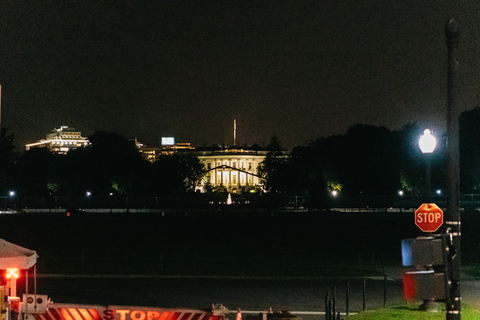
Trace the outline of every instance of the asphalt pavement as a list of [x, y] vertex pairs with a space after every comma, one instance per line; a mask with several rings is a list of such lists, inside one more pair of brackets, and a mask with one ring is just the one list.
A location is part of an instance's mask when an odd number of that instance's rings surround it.
[[213, 303], [220, 303], [234, 312], [239, 308], [246, 311], [266, 311], [270, 309], [280, 311], [284, 310], [317, 313], [325, 311], [326, 294], [332, 301], [335, 292], [335, 303], [337, 312], [347, 313], [347, 295], [348, 297], [348, 312], [357, 312], [362, 310], [365, 304], [365, 309], [374, 309], [384, 306], [384, 296], [387, 307], [403, 303], [402, 282], [391, 279], [385, 282], [381, 278], [351, 279], [330, 279], [291, 277], [286, 278], [264, 277], [179, 277], [161, 276], [151, 277], [129, 276], [74, 276], [38, 275], [37, 280], [37, 293], [46, 294], [56, 303], [108, 305], [131, 305], [170, 308], [210, 309]]

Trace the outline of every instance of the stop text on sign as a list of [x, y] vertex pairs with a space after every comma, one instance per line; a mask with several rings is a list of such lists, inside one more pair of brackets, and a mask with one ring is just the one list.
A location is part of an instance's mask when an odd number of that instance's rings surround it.
[[417, 223], [421, 224], [422, 223], [436, 223], [440, 221], [442, 221], [443, 218], [441, 214], [437, 212], [435, 213], [419, 212], [416, 217], [417, 221]]
[[428, 203], [426, 204], [422, 204], [415, 212], [415, 224], [424, 232], [434, 232], [438, 230], [443, 223], [443, 212], [436, 204], [432, 203]]

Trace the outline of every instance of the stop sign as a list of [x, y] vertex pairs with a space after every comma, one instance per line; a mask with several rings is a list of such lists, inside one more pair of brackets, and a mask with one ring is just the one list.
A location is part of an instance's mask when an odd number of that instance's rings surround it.
[[442, 227], [443, 221], [443, 212], [436, 204], [432, 203], [423, 203], [415, 212], [415, 224], [424, 232], [434, 232], [438, 230], [441, 225]]

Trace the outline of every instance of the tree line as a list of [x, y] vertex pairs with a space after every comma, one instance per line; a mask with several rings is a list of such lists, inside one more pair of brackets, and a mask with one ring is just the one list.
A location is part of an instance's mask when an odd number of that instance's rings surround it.
[[[397, 130], [390, 130], [385, 127], [361, 124], [354, 125], [345, 133], [315, 140], [286, 152], [277, 137], [273, 137], [267, 147], [269, 151], [257, 173], [264, 177], [262, 189], [267, 192], [265, 198], [271, 198], [275, 204], [284, 204], [293, 197], [301, 197], [309, 208], [324, 207], [332, 204], [332, 191], [340, 192], [343, 196], [358, 197], [395, 195], [400, 190], [409, 195], [420, 197], [425, 195], [425, 180], [426, 156], [419, 150], [418, 141], [424, 130], [416, 123], [410, 123]], [[133, 142], [115, 133], [99, 131], [89, 137], [90, 145], [70, 151], [65, 155], [52, 154], [47, 149], [33, 149], [20, 153], [15, 153], [13, 134], [2, 128], [0, 143], [0, 196], [6, 196], [10, 190], [15, 190], [19, 198], [30, 196], [59, 196], [82, 197], [88, 189], [97, 197], [106, 197], [111, 194], [128, 197], [149, 196], [183, 196], [194, 191], [201, 182], [205, 174], [203, 166], [195, 156], [181, 154], [160, 156], [156, 162], [151, 163], [144, 159]], [[480, 107], [462, 113], [460, 117], [460, 180], [462, 193], [477, 193], [480, 187]], [[437, 148], [431, 157], [432, 189], [441, 189], [446, 185], [445, 160], [445, 136], [437, 136]]]
[[[390, 130], [385, 127], [361, 124], [353, 125], [345, 134], [316, 139], [304, 146], [297, 146], [288, 155], [280, 149], [278, 139], [274, 138], [269, 146], [270, 150], [260, 170], [261, 174], [266, 177], [265, 188], [275, 194], [303, 196], [308, 207], [329, 207], [334, 200], [332, 192], [341, 193], [342, 197], [350, 199], [373, 196], [394, 198], [401, 190], [405, 198], [425, 199], [426, 195], [426, 169], [428, 160], [431, 167], [431, 194], [439, 190], [445, 194], [446, 180], [446, 134], [436, 134], [437, 144], [434, 154], [428, 155], [422, 154], [419, 145], [419, 139], [425, 130], [416, 123], [410, 123], [397, 130]], [[461, 113], [459, 121], [460, 159], [460, 192], [464, 194], [480, 193], [480, 106], [472, 110]]]
[[148, 162], [138, 150], [133, 142], [116, 133], [99, 131], [89, 137], [90, 145], [72, 150], [65, 155], [54, 154], [43, 148], [33, 148], [15, 157], [13, 153], [13, 137], [6, 135], [4, 129], [2, 137], [0, 156], [7, 161], [1, 163], [1, 185], [2, 195], [6, 195], [11, 190], [15, 190], [17, 198], [32, 196], [40, 197], [55, 196], [83, 197], [88, 190], [93, 197], [102, 198], [111, 195], [135, 197], [144, 196], [176, 196], [192, 191], [202, 178], [203, 167], [198, 159], [193, 156], [162, 156], [154, 163]]

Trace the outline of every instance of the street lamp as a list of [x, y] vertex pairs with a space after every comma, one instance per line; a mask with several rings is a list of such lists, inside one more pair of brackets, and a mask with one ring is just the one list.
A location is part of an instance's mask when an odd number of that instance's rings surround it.
[[429, 129], [424, 129], [424, 135], [420, 136], [419, 145], [422, 153], [426, 154], [426, 159], [427, 163], [426, 168], [426, 183], [425, 202], [431, 202], [431, 170], [430, 157], [434, 150], [436, 146], [436, 140]]
[[436, 140], [429, 129], [425, 129], [424, 131], [424, 135], [420, 137], [419, 144], [422, 153], [433, 153], [434, 150], [436, 146]]

